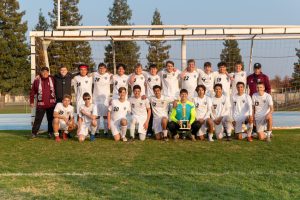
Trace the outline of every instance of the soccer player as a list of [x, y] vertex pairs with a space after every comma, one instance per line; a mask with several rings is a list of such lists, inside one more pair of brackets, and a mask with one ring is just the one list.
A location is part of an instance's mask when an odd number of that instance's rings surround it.
[[97, 106], [91, 103], [91, 95], [88, 93], [84, 93], [83, 95], [83, 99], [85, 103], [79, 107], [79, 113], [78, 118], [79, 116], [78, 127], [78, 136], [79, 142], [83, 142], [88, 135], [89, 131], [91, 132], [90, 139], [90, 141], [94, 141], [95, 139], [95, 135], [97, 128], [97, 119], [96, 119], [98, 115], [97, 110]]
[[61, 141], [59, 135], [59, 130], [62, 130], [63, 132], [63, 139], [66, 140], [67, 140], [69, 131], [71, 131], [76, 127], [74, 121], [74, 107], [70, 105], [72, 97], [70, 96], [72, 95], [64, 95], [62, 102], [63, 103], [57, 103], [54, 110], [53, 117], [54, 117], [53, 122], [53, 127], [55, 138], [56, 141], [59, 142]]
[[104, 63], [100, 63], [98, 66], [98, 71], [93, 73], [93, 81], [94, 85], [93, 90], [93, 99], [94, 103], [97, 107], [98, 116], [97, 119], [98, 129], [100, 129], [100, 118], [103, 117], [104, 131], [104, 135], [108, 136], [107, 119], [107, 115], [110, 98], [110, 86], [112, 83], [112, 76], [111, 74], [107, 72], [107, 67]]
[[126, 100], [127, 96], [127, 92], [125, 87], [120, 87], [119, 90], [119, 98], [117, 99], [113, 99], [108, 109], [108, 128], [111, 129], [113, 136], [115, 141], [119, 141], [120, 139], [125, 142], [127, 141], [126, 135], [127, 127], [127, 121], [126, 117], [127, 113], [131, 112], [131, 109], [130, 102]]
[[195, 96], [195, 88], [196, 90], [199, 74], [197, 70], [196, 71], [195, 60], [193, 59], [189, 59], [187, 63], [188, 63], [188, 65], [186, 71], [181, 74], [181, 87], [182, 89], [186, 89], [188, 92], [188, 99], [192, 100], [191, 99]]
[[146, 81], [146, 95], [149, 99], [152, 96], [154, 96], [153, 88], [156, 84], [157, 85], [161, 86], [161, 79], [159, 75], [158, 74], [158, 69], [156, 64], [151, 64], [149, 67], [149, 72], [145, 72], [144, 74]]
[[[134, 69], [134, 73], [130, 75], [129, 82], [129, 83], [131, 86], [131, 90], [132, 92], [133, 90], [133, 88], [135, 85], [139, 85], [141, 88], [141, 96], [145, 95], [146, 94], [145, 91], [145, 76], [144, 78], [142, 66], [140, 63], [137, 63]], [[131, 96], [134, 96], [133, 92]]]
[[133, 85], [133, 94], [134, 96], [129, 99], [130, 104], [131, 106], [132, 120], [130, 126], [130, 139], [134, 141], [136, 125], [138, 125], [138, 127], [139, 139], [143, 141], [145, 140], [149, 122], [151, 114], [150, 104], [148, 99], [142, 99], [141, 96], [141, 88], [139, 85], [135, 85], [134, 87]]
[[85, 103], [82, 98], [84, 93], [87, 93], [92, 94], [92, 90], [93, 78], [89, 76], [88, 77], [88, 72], [89, 66], [85, 65], [81, 65], [77, 68], [79, 68], [79, 75], [75, 76], [72, 80], [72, 86], [74, 87], [76, 98], [76, 106], [77, 114], [81, 113], [80, 112], [79, 107]]
[[[215, 84], [214, 87], [214, 91], [215, 95], [212, 99], [212, 112], [211, 116], [214, 123], [216, 138], [218, 139], [222, 139], [226, 134], [227, 141], [231, 141], [231, 137], [232, 125], [230, 118], [230, 111], [231, 107], [230, 103], [229, 98], [225, 96], [222, 92], [222, 85], [220, 84]], [[224, 135], [224, 128], [226, 129], [226, 133]]]
[[[252, 142], [252, 137], [251, 137], [253, 126], [253, 119], [252, 102], [251, 97], [247, 94], [245, 92], [245, 83], [243, 82], [238, 82], [236, 85], [237, 93], [232, 96], [232, 102], [231, 100], [232, 109], [233, 127], [234, 125], [235, 134], [237, 134], [237, 138], [241, 140], [242, 139], [246, 137], [249, 142]], [[244, 134], [243, 125], [246, 121], [248, 126], [247, 130], [247, 134]]]
[[188, 91], [185, 89], [181, 89], [180, 92], [180, 100], [175, 108], [173, 108], [170, 117], [171, 121], [168, 124], [168, 128], [172, 135], [175, 141], [176, 140], [180, 137], [179, 136], [176, 131], [180, 130], [181, 125], [182, 127], [183, 120], [188, 120], [188, 122], [187, 127], [191, 129], [191, 138], [194, 142], [196, 140], [195, 137], [201, 126], [200, 122], [196, 120], [196, 115], [195, 106], [192, 102], [188, 101]]
[[214, 72], [212, 70], [212, 66], [210, 62], [205, 62], [204, 65], [204, 71], [202, 70], [198, 70], [199, 74], [199, 78], [198, 83], [200, 85], [204, 85], [206, 88], [206, 95], [210, 97], [213, 97], [214, 93], [214, 88], [213, 90], [214, 82]]
[[[235, 63], [235, 71], [229, 75], [231, 78], [232, 90], [231, 94], [234, 95], [237, 93], [237, 87], [236, 87], [238, 82], [242, 82], [246, 87], [247, 80], [247, 75], [245, 71], [243, 71], [243, 63], [240, 61], [239, 61]], [[247, 88], [245, 87], [244, 87], [245, 90]]]
[[[253, 94], [252, 99], [254, 115], [255, 122], [259, 140], [262, 140], [271, 141], [270, 136], [271, 138], [272, 130], [272, 114], [274, 109], [273, 108], [273, 103], [272, 96], [269, 94], [265, 92], [265, 85], [262, 83], [258, 83], [257, 86], [257, 90], [258, 92]], [[265, 132], [265, 127], [267, 127], [267, 130], [265, 134], [264, 130]]]
[[156, 140], [165, 139], [163, 140], [168, 141], [168, 132], [167, 128], [168, 120], [168, 106], [173, 100], [173, 98], [168, 97], [161, 94], [161, 90], [162, 90], [161, 86], [157, 85], [156, 84], [153, 88], [153, 89], [155, 96], [150, 97], [150, 103], [152, 108], [153, 114], [153, 127], [155, 135]]
[[[126, 93], [128, 90], [128, 85], [129, 77], [125, 74], [126, 66], [123, 64], [121, 63], [117, 65], [117, 75], [114, 75], [113, 78], [113, 99], [118, 99], [119, 97], [119, 88], [124, 87], [126, 89]], [[126, 100], [127, 98], [127, 93], [126, 94]]]
[[211, 98], [206, 95], [205, 96], [206, 91], [206, 87], [203, 85], [199, 85], [196, 87], [196, 91], [198, 95], [198, 96], [193, 98], [193, 102], [195, 106], [196, 112], [196, 120], [200, 123], [200, 127], [201, 127], [198, 132], [197, 135], [200, 140], [204, 140], [205, 139], [204, 135], [205, 135], [208, 128], [209, 135], [208, 139], [209, 141], [213, 141], [213, 122], [211, 118], [210, 119], [212, 105]]
[[219, 62], [218, 65], [218, 72], [214, 72], [214, 84], [221, 84], [222, 86], [222, 90], [224, 95], [229, 98], [230, 92], [230, 77], [228, 76], [227, 69], [227, 64], [224, 62]]

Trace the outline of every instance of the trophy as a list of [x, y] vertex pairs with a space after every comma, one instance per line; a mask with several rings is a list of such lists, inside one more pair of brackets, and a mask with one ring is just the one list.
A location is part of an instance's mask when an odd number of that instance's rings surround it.
[[189, 120], [187, 120], [186, 115], [186, 107], [187, 106], [183, 105], [182, 110], [182, 119], [180, 120], [181, 122], [180, 130], [190, 130], [190, 128], [188, 126]]

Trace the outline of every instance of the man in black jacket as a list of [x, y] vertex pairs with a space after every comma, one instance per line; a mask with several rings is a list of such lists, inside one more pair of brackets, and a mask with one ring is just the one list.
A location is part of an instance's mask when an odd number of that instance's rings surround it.
[[55, 102], [62, 102], [64, 95], [69, 94], [67, 95], [71, 95], [71, 81], [73, 77], [73, 75], [69, 72], [68, 71], [67, 67], [64, 65], [62, 65], [59, 69], [59, 73], [54, 76], [55, 85], [55, 89], [56, 97], [57, 101]]

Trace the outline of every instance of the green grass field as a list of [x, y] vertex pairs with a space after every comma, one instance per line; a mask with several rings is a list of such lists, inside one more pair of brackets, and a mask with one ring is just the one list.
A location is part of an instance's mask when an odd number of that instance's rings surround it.
[[31, 113], [31, 109], [30, 105], [5, 105], [4, 107], [0, 108], [0, 114], [7, 114], [22, 113]]
[[34, 140], [28, 140], [29, 131], [0, 131], [0, 199], [137, 199], [286, 199], [300, 199], [300, 130], [287, 130], [285, 131], [274, 131], [274, 137], [271, 143], [256, 141], [252, 143], [235, 140], [231, 142], [217, 141], [213, 143], [203, 142], [180, 141], [176, 142], [170, 141], [168, 143], [151, 140], [143, 142], [137, 141], [130, 143], [115, 142], [109, 139], [99, 139], [92, 143], [88, 141], [81, 144], [74, 140], [70, 140], [58, 143], [48, 139], [44, 136]]

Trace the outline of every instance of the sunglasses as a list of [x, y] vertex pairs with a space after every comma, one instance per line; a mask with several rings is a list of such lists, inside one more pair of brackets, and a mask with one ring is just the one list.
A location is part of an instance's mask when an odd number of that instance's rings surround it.
[[89, 100], [91, 99], [89, 98], [84, 98], [84, 101]]

